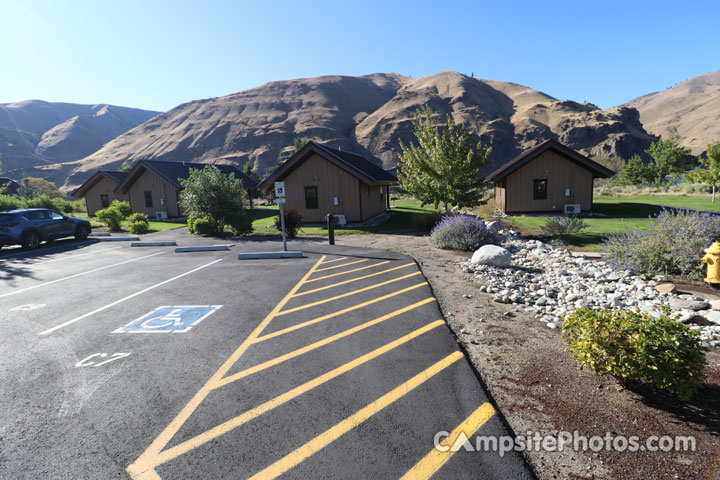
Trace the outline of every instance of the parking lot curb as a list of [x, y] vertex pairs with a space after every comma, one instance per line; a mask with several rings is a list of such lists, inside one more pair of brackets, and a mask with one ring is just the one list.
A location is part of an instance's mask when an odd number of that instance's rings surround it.
[[139, 237], [102, 237], [104, 238], [100, 238], [97, 240], [103, 242], [122, 241], [134, 241], [139, 240]]
[[238, 255], [238, 260], [259, 259], [271, 259], [294, 258], [302, 258], [303, 256], [302, 251], [282, 251], [280, 252], [260, 252], [242, 253]]
[[135, 242], [131, 243], [130, 247], [135, 247], [156, 246], [175, 246], [177, 245], [175, 241], [154, 241], [152, 242]]
[[181, 247], [176, 248], [175, 251], [177, 253], [191, 252], [204, 251], [224, 251], [229, 250], [230, 245], [212, 245], [208, 246]]

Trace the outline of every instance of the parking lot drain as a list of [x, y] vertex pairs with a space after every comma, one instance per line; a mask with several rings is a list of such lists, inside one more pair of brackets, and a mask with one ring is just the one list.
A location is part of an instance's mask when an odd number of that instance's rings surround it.
[[294, 258], [302, 258], [303, 256], [302, 251], [280, 251], [278, 252], [258, 252], [242, 253], [238, 255], [238, 260], [259, 259], [271, 259]]
[[230, 245], [209, 245], [207, 246], [202, 246], [180, 247], [176, 248], [175, 251], [177, 253], [189, 252], [206, 251], [224, 251], [229, 250]]
[[176, 242], [174, 241], [153, 241], [151, 242], [137, 242], [131, 243], [130, 247], [136, 247], [157, 246], [176, 246]]

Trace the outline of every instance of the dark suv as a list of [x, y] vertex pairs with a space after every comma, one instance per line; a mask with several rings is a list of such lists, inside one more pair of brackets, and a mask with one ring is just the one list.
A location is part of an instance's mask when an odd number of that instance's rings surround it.
[[20, 244], [27, 249], [34, 249], [43, 241], [52, 241], [61, 238], [74, 236], [77, 240], [85, 240], [91, 232], [90, 222], [83, 219], [68, 217], [56, 211], [47, 209], [25, 209], [0, 212], [0, 248], [5, 245]]

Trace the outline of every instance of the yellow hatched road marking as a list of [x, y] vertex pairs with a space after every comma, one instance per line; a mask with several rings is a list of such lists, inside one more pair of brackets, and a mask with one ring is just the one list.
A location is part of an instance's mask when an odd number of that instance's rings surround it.
[[324, 268], [316, 270], [316, 273], [319, 272], [335, 269], [356, 264], [361, 263], [368, 261], [368, 259], [361, 259], [363, 260], [359, 260], [351, 262]]
[[171, 422], [137, 459], [127, 467], [126, 471], [135, 480], [156, 480], [161, 478], [154, 470], [159, 464], [157, 460], [163, 449], [214, 388], [216, 384], [233, 366], [277, 314], [314, 272], [317, 267], [326, 259], [324, 254], [279, 303], [275, 307], [205, 384], [192, 398]]
[[409, 263], [404, 265], [385, 270], [371, 274], [347, 280], [326, 286], [310, 290], [295, 294], [294, 297], [302, 296], [335, 287], [361, 280], [369, 278], [386, 273], [394, 271], [400, 269], [415, 265], [414, 263]]
[[324, 265], [347, 259], [350, 257], [340, 257], [335, 259], [322, 262], [322, 265]]
[[392, 404], [399, 399], [460, 359], [463, 355], [458, 351], [451, 354], [401, 385], [374, 401], [341, 422], [332, 427], [305, 444], [251, 477], [250, 480], [266, 480], [276, 478], [302, 462], [385, 408]]
[[[418, 271], [407, 275], [376, 284], [332, 297], [289, 309], [279, 312], [277, 316], [280, 316], [326, 303], [339, 299], [364, 292], [390, 284], [416, 275], [420, 275], [422, 273]], [[419, 285], [427, 284], [427, 282], [423, 282]]]
[[352, 328], [331, 336], [319, 341], [306, 346], [244, 370], [235, 374], [227, 376], [219, 381], [215, 388], [217, 388], [268, 368], [274, 366], [338, 340], [380, 323], [425, 304], [434, 301], [434, 298], [430, 298], [417, 303]]
[[403, 476], [400, 480], [422, 480], [431, 478], [455, 453], [452, 448], [455, 443], [463, 434], [466, 439], [471, 438], [475, 433], [481, 427], [491, 418], [495, 415], [496, 411], [490, 403], [484, 403], [448, 435], [446, 439], [441, 442], [441, 445], [448, 447], [447, 451], [442, 451], [434, 449], [422, 459]]
[[333, 277], [368, 269], [371, 268], [389, 263], [391, 261], [385, 261], [381, 262], [367, 266], [354, 269], [325, 276], [306, 281], [305, 283], [310, 283], [322, 280]]
[[[329, 314], [289, 327], [268, 334], [258, 338], [254, 341], [257, 343], [306, 327], [341, 315], [348, 312], [379, 302], [425, 285], [427, 282], [421, 284], [409, 287], [375, 299]], [[432, 302], [435, 298], [427, 300]]]
[[284, 404], [301, 395], [395, 348], [445, 323], [443, 320], [438, 320], [393, 341], [356, 359], [326, 373], [291, 390], [205, 432], [176, 445], [162, 452], [157, 460], [159, 464], [165, 463], [212, 440], [277, 407]]

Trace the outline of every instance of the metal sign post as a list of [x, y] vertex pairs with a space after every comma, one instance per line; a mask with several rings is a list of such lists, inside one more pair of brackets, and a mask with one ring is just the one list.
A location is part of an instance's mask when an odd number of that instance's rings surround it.
[[286, 231], [284, 215], [284, 205], [286, 201], [285, 194], [285, 187], [284, 182], [275, 182], [274, 186], [275, 188], [275, 194], [276, 200], [279, 205], [280, 209], [281, 228], [282, 232], [283, 244], [283, 251], [287, 251]]

